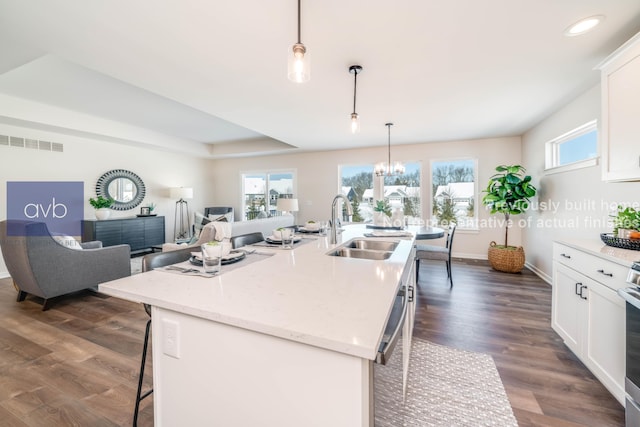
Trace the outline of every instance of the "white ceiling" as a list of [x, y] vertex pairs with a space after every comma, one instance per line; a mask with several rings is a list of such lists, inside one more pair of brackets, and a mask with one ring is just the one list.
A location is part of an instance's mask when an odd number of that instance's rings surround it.
[[[172, 138], [176, 147], [205, 143], [205, 155], [212, 157], [365, 147], [387, 144], [386, 122], [393, 121], [392, 144], [403, 144], [520, 135], [574, 97], [599, 81], [598, 63], [640, 29], [640, 2], [636, 0], [402, 0], [302, 0], [302, 41], [311, 53], [311, 81], [295, 85], [286, 79], [287, 51], [296, 40], [297, 0], [256, 0], [234, 1], [208, 0], [94, 0], [0, 0], [0, 94], [79, 112], [151, 130]], [[592, 15], [606, 15], [604, 22], [592, 32], [578, 37], [564, 37], [562, 32], [570, 23]], [[347, 71], [351, 64], [359, 64], [357, 111], [361, 117], [362, 133], [353, 136], [348, 129], [353, 100], [353, 75]], [[81, 121], [75, 125], [64, 124], [64, 131], [100, 134]], [[0, 119], [11, 121], [10, 112], [3, 111]]]

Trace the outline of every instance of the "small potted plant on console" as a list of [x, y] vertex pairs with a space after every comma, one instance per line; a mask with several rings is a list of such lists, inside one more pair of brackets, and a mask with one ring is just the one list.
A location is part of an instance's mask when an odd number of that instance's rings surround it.
[[95, 210], [95, 215], [98, 220], [103, 220], [108, 219], [111, 213], [110, 207], [113, 205], [114, 200], [110, 198], [105, 198], [100, 195], [96, 199], [92, 198], [89, 199], [89, 203]]

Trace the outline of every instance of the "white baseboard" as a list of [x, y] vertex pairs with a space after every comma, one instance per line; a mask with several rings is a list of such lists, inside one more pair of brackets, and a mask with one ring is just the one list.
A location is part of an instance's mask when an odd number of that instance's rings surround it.
[[485, 255], [472, 254], [468, 253], [463, 253], [453, 252], [452, 254], [452, 258], [472, 259], [477, 260], [488, 260], [487, 256]]
[[0, 271], [0, 279], [9, 278], [10, 276], [8, 272], [9, 271]]
[[544, 281], [551, 286], [552, 286], [552, 278], [547, 274], [543, 272], [543, 271], [532, 265], [527, 262], [525, 262], [525, 267], [531, 271], [539, 277]]

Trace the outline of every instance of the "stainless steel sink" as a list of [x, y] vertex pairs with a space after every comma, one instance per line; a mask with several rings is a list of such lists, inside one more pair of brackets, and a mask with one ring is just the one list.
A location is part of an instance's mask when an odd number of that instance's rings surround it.
[[362, 259], [379, 260], [383, 260], [387, 259], [391, 256], [392, 252], [388, 251], [371, 250], [363, 249], [359, 249], [344, 247], [342, 247], [327, 254], [333, 256], [355, 258]]
[[399, 242], [397, 241], [367, 240], [369, 239], [354, 239], [343, 247], [351, 248], [386, 251], [393, 251], [398, 246]]
[[374, 240], [358, 238], [349, 241], [328, 253], [328, 255], [333, 256], [352, 258], [376, 260], [385, 260], [389, 258], [400, 242], [397, 240], [390, 241], [386, 240]]

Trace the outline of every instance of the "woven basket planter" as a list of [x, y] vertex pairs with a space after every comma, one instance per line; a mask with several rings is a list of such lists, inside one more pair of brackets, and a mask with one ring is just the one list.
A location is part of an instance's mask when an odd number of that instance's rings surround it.
[[523, 247], [516, 247], [510, 246], [506, 248], [497, 246], [496, 242], [492, 241], [488, 250], [488, 259], [492, 268], [498, 271], [512, 273], [518, 273], [523, 269], [525, 262], [525, 255]]

